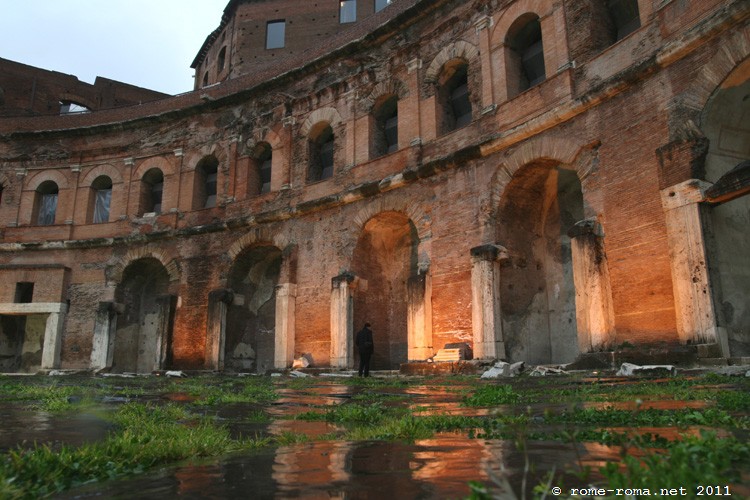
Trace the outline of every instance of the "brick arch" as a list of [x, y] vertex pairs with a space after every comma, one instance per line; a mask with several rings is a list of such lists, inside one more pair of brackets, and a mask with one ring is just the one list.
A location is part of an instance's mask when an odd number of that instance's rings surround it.
[[265, 226], [253, 229], [236, 240], [228, 249], [226, 255], [231, 263], [245, 250], [255, 245], [262, 244], [270, 244], [282, 250], [288, 247], [290, 243], [285, 236], [274, 232]]
[[53, 181], [58, 185], [58, 189], [68, 189], [70, 183], [67, 175], [59, 170], [43, 170], [33, 175], [27, 182], [27, 189], [36, 190], [40, 184], [48, 180]]
[[408, 97], [409, 93], [408, 87], [400, 80], [395, 78], [389, 78], [389, 79], [379, 82], [373, 89], [368, 96], [360, 100], [359, 103], [360, 109], [366, 114], [372, 112], [372, 108], [380, 97], [386, 95], [394, 95], [401, 99]]
[[150, 158], [145, 161], [133, 171], [132, 180], [138, 180], [142, 179], [146, 172], [153, 168], [157, 168], [160, 169], [165, 177], [174, 173], [174, 168], [171, 162], [165, 156], [160, 156], [158, 157]]
[[451, 44], [444, 48], [437, 54], [428, 67], [425, 73], [425, 83], [436, 83], [441, 70], [446, 62], [456, 59], [463, 59], [468, 62], [472, 61], [479, 56], [479, 51], [476, 46], [463, 40], [460, 40]]
[[492, 32], [490, 44], [492, 48], [505, 45], [507, 35], [512, 25], [520, 18], [526, 14], [532, 13], [538, 15], [540, 19], [546, 17], [552, 13], [553, 9], [553, 5], [552, 0], [522, 0], [515, 3], [505, 10], [495, 15], [494, 20], [495, 26]]
[[709, 59], [692, 82], [688, 90], [674, 97], [670, 109], [686, 108], [702, 112], [706, 106], [709, 100], [735, 70], [742, 65], [750, 65], [750, 24], [728, 33], [726, 41], [716, 45], [715, 53]]
[[300, 128], [300, 134], [305, 137], [308, 136], [313, 126], [321, 122], [326, 122], [330, 124], [332, 128], [342, 122], [341, 116], [335, 108], [329, 107], [317, 109], [311, 113]]
[[258, 145], [262, 143], [267, 143], [273, 151], [276, 151], [284, 146], [284, 143], [280, 135], [279, 130], [282, 126], [280, 124], [270, 129], [264, 129], [256, 130], [251, 138], [246, 143], [246, 150], [252, 152], [253, 152]]
[[115, 167], [109, 164], [102, 164], [104, 165], [99, 165], [90, 170], [79, 184], [79, 187], [90, 187], [94, 180], [100, 176], [105, 175], [109, 177], [113, 184], [118, 184], [123, 182], [122, 176], [119, 170]]
[[98, 109], [95, 105], [94, 101], [88, 99], [79, 95], [65, 92], [65, 93], [60, 94], [59, 99], [61, 101], [66, 101], [85, 106], [87, 108], [92, 111]]
[[[578, 158], [587, 145], [578, 143], [571, 140], [557, 137], [537, 137], [524, 143], [510, 153], [505, 160], [501, 162], [493, 178], [491, 207], [498, 207], [507, 186], [519, 170], [524, 166], [539, 160], [550, 160], [575, 170], [579, 179], [584, 187], [584, 181], [592, 172], [594, 167], [591, 162], [577, 162]], [[587, 196], [584, 188], [584, 198]]]
[[124, 271], [128, 266], [138, 260], [146, 258], [153, 258], [159, 261], [163, 265], [169, 276], [170, 283], [179, 281], [183, 274], [176, 259], [168, 257], [165, 253], [160, 250], [148, 247], [132, 248], [120, 259], [115, 264], [111, 266], [107, 281], [107, 286], [116, 286], [121, 282]]

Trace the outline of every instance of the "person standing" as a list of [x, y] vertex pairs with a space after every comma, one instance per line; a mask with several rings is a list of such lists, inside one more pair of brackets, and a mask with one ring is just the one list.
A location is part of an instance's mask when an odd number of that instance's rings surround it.
[[364, 326], [356, 335], [356, 344], [360, 357], [360, 361], [358, 373], [359, 376], [369, 377], [370, 360], [374, 350], [373, 333], [368, 322]]

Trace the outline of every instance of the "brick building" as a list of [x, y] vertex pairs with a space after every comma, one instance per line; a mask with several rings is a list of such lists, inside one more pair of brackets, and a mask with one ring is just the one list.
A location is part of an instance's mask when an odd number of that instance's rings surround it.
[[375, 369], [426, 359], [448, 343], [468, 342], [476, 358], [548, 363], [569, 363], [582, 354], [627, 346], [690, 350], [701, 356], [730, 358], [750, 356], [750, 224], [750, 4], [740, 0], [351, 0], [310, 3], [297, 0], [232, 0], [195, 58], [196, 91], [135, 106], [120, 106], [72, 116], [9, 116], [10, 92], [0, 91], [0, 371], [28, 371], [52, 367], [147, 372], [161, 368], [258, 370], [289, 367], [294, 357], [309, 352], [316, 366], [353, 366], [353, 331], [369, 320], [375, 332]]

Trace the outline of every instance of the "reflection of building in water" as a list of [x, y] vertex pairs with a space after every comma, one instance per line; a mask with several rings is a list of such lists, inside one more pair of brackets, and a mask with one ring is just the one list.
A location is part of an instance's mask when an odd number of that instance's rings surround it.
[[353, 334], [368, 320], [375, 331], [375, 366], [382, 369], [428, 358], [448, 343], [470, 343], [475, 357], [557, 364], [622, 345], [661, 346], [669, 353], [688, 343], [694, 356], [725, 358], [750, 354], [748, 231], [750, 86], [747, 2], [710, 0], [658, 2], [652, 0], [463, 2], [459, 0], [358, 0], [320, 5], [299, 0], [231, 0], [194, 59], [195, 91], [171, 98], [114, 82], [82, 86], [64, 75], [0, 60], [0, 283], [0, 371], [28, 371], [57, 367], [147, 372], [168, 367], [262, 372], [290, 367], [293, 359], [307, 352], [316, 366], [353, 367]]

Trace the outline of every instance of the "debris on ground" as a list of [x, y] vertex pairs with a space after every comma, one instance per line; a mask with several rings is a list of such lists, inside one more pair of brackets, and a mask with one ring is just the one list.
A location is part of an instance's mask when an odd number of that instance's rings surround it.
[[306, 353], [301, 356], [293, 361], [292, 369], [304, 368], [312, 367], [312, 354]]
[[672, 365], [638, 365], [626, 362], [621, 365], [621, 367], [616, 374], [618, 376], [652, 375], [668, 375], [672, 376], [676, 375], [677, 369]]
[[529, 374], [531, 376], [541, 376], [554, 375], [567, 374], [569, 373], [559, 367], [539, 365], [534, 368]]

